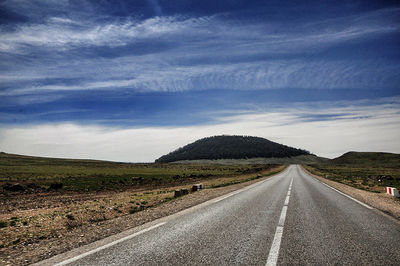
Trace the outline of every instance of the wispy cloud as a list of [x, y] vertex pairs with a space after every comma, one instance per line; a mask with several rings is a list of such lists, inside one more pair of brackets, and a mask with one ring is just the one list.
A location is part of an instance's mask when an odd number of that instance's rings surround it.
[[[142, 20], [131, 18], [115, 21], [111, 18], [99, 24], [97, 20], [75, 20], [65, 17], [49, 17], [45, 23], [22, 25], [11, 31], [3, 28], [0, 49], [4, 52], [29, 52], [28, 46], [44, 46], [67, 49], [83, 46], [122, 46], [142, 39], [177, 38], [183, 41], [182, 45], [193, 45], [192, 41], [201, 40], [206, 41], [208, 48], [213, 45], [222, 48], [228, 43], [237, 48], [262, 48], [267, 49], [271, 52], [295, 52], [300, 49], [312, 49], [318, 46], [322, 46], [378, 34], [390, 33], [399, 31], [399, 25], [390, 21], [381, 21], [377, 20], [366, 25], [364, 16], [347, 21], [342, 18], [330, 21], [329, 27], [321, 28], [300, 27], [295, 25], [264, 24], [259, 22], [255, 24], [241, 24], [229, 19], [228, 15], [218, 15], [192, 18], [183, 16], [155, 17]], [[400, 13], [400, 9], [389, 9], [382, 14], [382, 10], [376, 13], [383, 17], [388, 13]]]
[[44, 24], [22, 25], [15, 31], [11, 32], [3, 32], [0, 44], [0, 50], [7, 52], [28, 53], [27, 46], [42, 46], [53, 47], [59, 49], [71, 49], [76, 47], [95, 46], [105, 45], [110, 47], [126, 45], [130, 41], [134, 42], [140, 38], [148, 38], [166, 34], [177, 31], [181, 24], [172, 18], [163, 18], [159, 17], [148, 19], [144, 21], [137, 21], [129, 19], [125, 21], [108, 23], [101, 25], [96, 24], [92, 21], [72, 21], [71, 19], [58, 17], [52, 17]]
[[[106, 64], [98, 60], [81, 61], [78, 65], [73, 64], [68, 67], [72, 68], [77, 67], [69, 72], [69, 76], [79, 78], [80, 82], [75, 84], [39, 84], [34, 86], [25, 84], [4, 89], [0, 95], [13, 95], [38, 94], [54, 91], [105, 90], [119, 90], [123, 89], [135, 92], [170, 91], [205, 90], [215, 89], [254, 90], [289, 88], [330, 89], [352, 88], [375, 89], [383, 86], [387, 88], [396, 88], [400, 77], [398, 73], [400, 63], [392, 62], [384, 65], [382, 61], [370, 60], [362, 60], [362, 62], [349, 62], [345, 60], [324, 61], [320, 60], [272, 60], [265, 62], [245, 62], [229, 64], [215, 64], [184, 66], [171, 65], [164, 61], [157, 65], [154, 61], [150, 63], [145, 58], [127, 57], [123, 60], [108, 60]], [[51, 66], [43, 67], [49, 69], [49, 77], [59, 77], [64, 67], [56, 70]], [[98, 76], [99, 64], [104, 75]], [[84, 68], [84, 72], [79, 71]]]
[[[179, 16], [155, 17], [142, 20], [131, 18], [115, 20], [105, 20], [99, 24], [96, 19], [88, 20], [71, 19], [64, 17], [51, 17], [41, 24], [22, 24], [13, 30], [3, 29], [0, 44], [0, 49], [10, 57], [2, 75], [9, 85], [3, 90], [2, 95], [20, 95], [53, 91], [103, 89], [131, 89], [135, 91], [174, 91], [208, 89], [270, 89], [295, 87], [304, 88], [371, 88], [398, 84], [399, 62], [384, 62], [367, 58], [355, 60], [313, 57], [312, 55], [337, 44], [369, 37], [399, 32], [399, 24], [378, 20], [368, 24], [364, 23], [365, 18], [353, 19], [347, 22], [342, 18], [331, 21], [328, 28], [297, 27], [292, 25], [267, 24], [259, 22], [254, 24], [242, 23], [232, 20], [225, 14], [205, 17], [191, 17]], [[51, 78], [75, 78], [80, 81], [75, 84], [43, 84], [36, 80], [42, 77]], [[23, 53], [27, 58], [39, 52], [44, 58], [34, 57], [34, 64], [22, 64], [18, 58]], [[37, 81], [35, 85], [20, 84], [21, 79]], [[160, 48], [142, 53], [150, 43], [156, 48], [158, 43]], [[378, 12], [382, 18], [388, 12], [400, 13], [397, 9]], [[94, 47], [101, 49], [101, 54], [94, 54]]]

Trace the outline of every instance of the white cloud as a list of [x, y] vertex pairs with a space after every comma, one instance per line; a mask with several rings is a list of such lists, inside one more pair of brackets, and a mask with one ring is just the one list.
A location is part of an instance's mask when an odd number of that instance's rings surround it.
[[[140, 162], [151, 161], [168, 152], [203, 137], [222, 134], [249, 135], [264, 137], [277, 142], [292, 146], [306, 149], [320, 156], [335, 157], [350, 150], [363, 151], [382, 151], [400, 153], [400, 121], [398, 101], [394, 103], [371, 106], [349, 106], [341, 108], [327, 107], [323, 109], [318, 109], [307, 107], [299, 107], [288, 110], [274, 112], [244, 113], [226, 118], [220, 118], [216, 124], [185, 127], [162, 127], [130, 128], [126, 129], [98, 126], [87, 126], [67, 123], [54, 125], [14, 126], [5, 126], [0, 129], [0, 149], [5, 152], [56, 157], [104, 159], [118, 161], [129, 161]], [[303, 118], [312, 115], [333, 115], [338, 115], [337, 118], [322, 120], [308, 120]]]

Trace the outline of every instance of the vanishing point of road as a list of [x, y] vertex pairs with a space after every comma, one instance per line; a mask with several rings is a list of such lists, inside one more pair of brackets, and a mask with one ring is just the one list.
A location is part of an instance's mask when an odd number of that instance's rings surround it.
[[292, 165], [283, 172], [266, 180], [227, 195], [220, 197], [174, 215], [160, 219], [144, 226], [138, 231], [127, 234], [106, 243], [94, 245], [88, 248], [67, 253], [43, 262], [40, 264], [65, 265], [232, 265], [400, 265], [400, 223], [396, 220], [325, 185], [304, 172], [300, 166]]

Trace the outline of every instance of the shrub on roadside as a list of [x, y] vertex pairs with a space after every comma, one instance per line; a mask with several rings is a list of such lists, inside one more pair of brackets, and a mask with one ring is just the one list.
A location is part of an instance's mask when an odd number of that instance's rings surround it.
[[8, 223], [5, 221], [0, 221], [0, 228], [4, 228], [8, 226]]

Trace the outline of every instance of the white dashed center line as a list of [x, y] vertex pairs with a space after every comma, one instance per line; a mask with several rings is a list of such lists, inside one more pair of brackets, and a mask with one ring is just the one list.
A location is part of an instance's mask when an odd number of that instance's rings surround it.
[[283, 233], [284, 225], [286, 217], [289, 201], [293, 182], [293, 178], [292, 177], [289, 187], [287, 195], [281, 213], [272, 244], [267, 261], [266, 265], [269, 266], [273, 266], [277, 265], [281, 241]]

